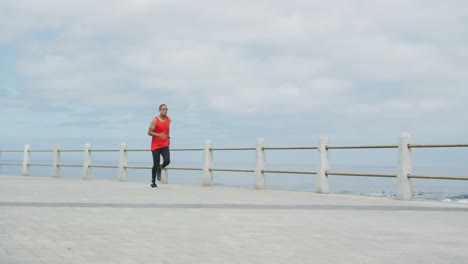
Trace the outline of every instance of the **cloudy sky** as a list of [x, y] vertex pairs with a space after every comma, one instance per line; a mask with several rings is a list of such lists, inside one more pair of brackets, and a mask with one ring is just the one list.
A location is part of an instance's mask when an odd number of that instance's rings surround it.
[[148, 147], [150, 139], [146, 133], [160, 103], [167, 103], [172, 120], [172, 147], [202, 147], [205, 139], [211, 139], [215, 146], [254, 146], [256, 139], [262, 136], [268, 146], [317, 145], [320, 136], [328, 136], [331, 144], [397, 144], [400, 133], [409, 131], [414, 143], [467, 143], [468, 117], [468, 2], [463, 0], [434, 1], [430, 0], [349, 1], [289, 0], [226, 1], [136, 0], [104, 1], [0, 0], [0, 147], [20, 149], [26, 144], [39, 148], [60, 144], [63, 148], [79, 146], [90, 143], [95, 146], [116, 147], [123, 141], [131, 147]]

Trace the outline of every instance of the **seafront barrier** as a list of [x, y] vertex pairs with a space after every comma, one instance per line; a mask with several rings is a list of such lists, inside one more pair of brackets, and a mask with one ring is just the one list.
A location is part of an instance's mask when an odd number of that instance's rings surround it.
[[[329, 176], [338, 176], [379, 177], [396, 178], [396, 200], [411, 200], [413, 195], [411, 179], [419, 179], [468, 180], [468, 176], [426, 175], [413, 173], [412, 149], [419, 148], [459, 148], [468, 147], [468, 144], [412, 144], [410, 135], [406, 133], [401, 133], [398, 145], [370, 145], [348, 146], [337, 146], [329, 145], [327, 137], [321, 137], [318, 146], [274, 147], [265, 146], [264, 140], [259, 138], [255, 147], [241, 147], [215, 148], [210, 140], [205, 141], [204, 148], [175, 148], [170, 150], [177, 152], [203, 152], [204, 157], [202, 167], [179, 167], [169, 166], [162, 171], [161, 182], [167, 184], [170, 170], [200, 171], [202, 179], [202, 184], [206, 186], [213, 186], [213, 172], [238, 172], [251, 173], [255, 179], [255, 189], [265, 189], [266, 174], [274, 173], [283, 174], [304, 174], [316, 176], [316, 193], [330, 193], [330, 187]], [[6, 150], [0, 148], [0, 175], [2, 166], [22, 166], [22, 176], [29, 176], [31, 166], [52, 167], [52, 177], [60, 178], [64, 176], [61, 172], [61, 168], [68, 167], [74, 167], [83, 168], [83, 179], [89, 180], [93, 178], [93, 168], [118, 168], [117, 181], [127, 181], [127, 174], [129, 169], [139, 169], [148, 170], [152, 167], [128, 165], [127, 152], [148, 152], [150, 149], [136, 149], [128, 148], [126, 144], [122, 143], [119, 149], [92, 149], [90, 144], [86, 144], [84, 149], [61, 149], [59, 144], [52, 149], [31, 149], [30, 145], [25, 145], [23, 150]], [[330, 150], [338, 150], [341, 149], [398, 149], [398, 156], [397, 173], [392, 174], [386, 173], [353, 172], [334, 171], [330, 166]], [[290, 150], [317, 150], [317, 167], [315, 171], [284, 170], [272, 170], [266, 168], [265, 151], [287, 151]], [[213, 166], [214, 151], [256, 151], [255, 169], [248, 169], [218, 168]], [[92, 153], [99, 152], [118, 152], [120, 156], [118, 164], [104, 165], [93, 164]], [[67, 152], [84, 152], [83, 164], [76, 164], [66, 163], [61, 160], [61, 154]], [[53, 154], [53, 164], [31, 162], [31, 152], [49, 152]], [[2, 154], [7, 156], [9, 152], [23, 152], [23, 159], [21, 163], [2, 162]]]

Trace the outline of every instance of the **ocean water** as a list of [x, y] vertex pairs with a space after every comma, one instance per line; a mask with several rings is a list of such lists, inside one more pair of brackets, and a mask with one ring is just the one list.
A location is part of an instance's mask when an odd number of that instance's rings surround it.
[[[367, 177], [357, 176], [337, 176], [329, 175], [330, 192], [349, 194], [385, 197], [394, 197], [396, 192], [396, 178]], [[330, 171], [339, 172], [396, 174], [397, 168], [396, 152], [384, 152], [378, 160], [372, 155], [365, 156], [357, 159], [355, 155], [348, 153], [344, 155], [333, 155], [330, 160]], [[468, 181], [456, 180], [412, 179], [413, 199], [436, 200], [448, 202], [468, 203]], [[316, 171], [316, 152], [288, 151], [286, 156], [284, 152], [276, 152], [266, 155], [266, 170]], [[266, 188], [271, 189], [315, 192], [316, 175], [266, 173]], [[214, 154], [213, 168], [243, 169], [255, 169], [255, 152], [238, 152], [234, 155], [225, 150]], [[450, 166], [445, 162], [422, 163], [415, 158], [414, 165], [414, 174], [452, 176], [468, 176], [468, 167], [454, 165]], [[236, 172], [213, 172], [214, 185], [253, 188], [255, 181], [254, 173]], [[203, 168], [203, 152], [192, 152], [186, 153], [173, 151], [171, 155], [171, 167], [178, 167]], [[186, 184], [202, 184], [202, 171], [169, 170], [169, 183]], [[94, 152], [91, 157], [94, 165], [118, 165], [119, 152]], [[152, 166], [151, 152], [129, 152], [127, 165], [140, 166]], [[128, 169], [127, 180], [145, 183], [149, 183], [151, 170], [147, 169]], [[93, 179], [117, 179], [118, 169], [114, 168], [93, 168]], [[61, 157], [62, 164], [83, 164], [83, 153], [62, 152]], [[83, 178], [83, 168], [61, 167], [61, 175], [66, 178]], [[31, 152], [31, 163], [39, 163], [52, 164], [52, 153], [39, 153]], [[22, 153], [2, 153], [0, 163], [22, 163]], [[31, 166], [31, 176], [51, 176], [53, 168], [40, 166]], [[22, 175], [22, 167], [2, 165], [0, 174], [7, 175]]]

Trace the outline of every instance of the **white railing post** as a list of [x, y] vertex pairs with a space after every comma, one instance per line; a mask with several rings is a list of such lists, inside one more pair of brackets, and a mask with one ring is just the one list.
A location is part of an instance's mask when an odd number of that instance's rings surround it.
[[54, 149], [54, 154], [52, 169], [53, 177], [59, 178], [61, 177], [60, 170], [60, 146], [57, 144]]
[[326, 174], [329, 169], [330, 165], [329, 164], [329, 155], [327, 147], [328, 143], [328, 138], [326, 137], [320, 137], [320, 141], [318, 149], [318, 166], [317, 171], [316, 192], [319, 193], [329, 193], [330, 189], [329, 182], [327, 174]]
[[212, 168], [213, 158], [212, 147], [212, 143], [209, 139], [205, 141], [204, 150], [204, 157], [203, 178], [203, 185], [206, 186], [212, 186], [213, 184], [213, 177], [211, 169]]
[[83, 165], [84, 173], [84, 179], [87, 180], [91, 179], [92, 177], [92, 171], [91, 164], [92, 166], [91, 159], [91, 144], [87, 144], [85, 145], [84, 154], [84, 161]]
[[125, 143], [121, 143], [120, 150], [119, 168], [118, 177], [118, 181], [127, 181], [127, 148]]
[[260, 189], [264, 189], [265, 187], [265, 176], [264, 172], [265, 168], [265, 163], [264, 144], [264, 140], [263, 138], [259, 138], [258, 140], [257, 138], [256, 149], [256, 158], [255, 179], [255, 188]]
[[413, 168], [411, 151], [408, 145], [410, 142], [410, 133], [402, 133], [400, 136], [399, 151], [398, 164], [397, 187], [397, 194], [396, 196], [398, 200], [412, 200], [412, 187], [410, 179], [408, 176], [413, 173]]
[[166, 168], [162, 169], [162, 164], [164, 163], [164, 159], [162, 155], [160, 157], [161, 174], [161, 180], [160, 182], [164, 184], [168, 184], [168, 172]]
[[23, 176], [30, 176], [30, 145], [25, 145], [24, 149], [23, 162]]

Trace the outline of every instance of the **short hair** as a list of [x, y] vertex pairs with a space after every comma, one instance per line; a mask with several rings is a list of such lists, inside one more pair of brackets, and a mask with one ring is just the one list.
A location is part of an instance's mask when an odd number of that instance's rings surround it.
[[162, 110], [160, 109], [164, 106], [168, 107], [167, 106], [166, 104], [162, 104], [159, 106], [159, 110]]

